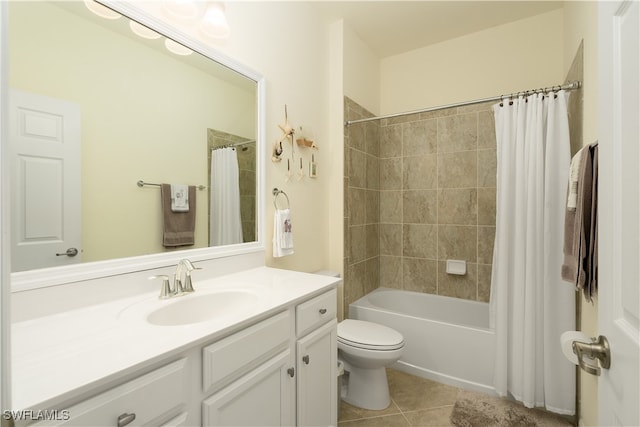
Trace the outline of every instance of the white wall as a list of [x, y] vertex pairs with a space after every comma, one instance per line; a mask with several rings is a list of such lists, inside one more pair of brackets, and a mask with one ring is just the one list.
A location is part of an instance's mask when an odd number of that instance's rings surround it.
[[[86, 21], [55, 5], [42, 2], [10, 2], [10, 87], [65, 100], [79, 104], [82, 118], [82, 245], [84, 262], [163, 252], [159, 188], [154, 187], [138, 188], [135, 183], [140, 179], [147, 181], [207, 185], [207, 127], [254, 139], [255, 91], [233, 86], [166, 54], [156, 52], [133, 40]], [[197, 191], [196, 247], [206, 247], [208, 243], [208, 200], [206, 191]]]
[[344, 88], [344, 95], [350, 98], [369, 111], [376, 115], [380, 114], [380, 59], [362, 39], [355, 33], [351, 27], [344, 25], [344, 66], [343, 70]]
[[496, 27], [398, 55], [385, 58], [381, 60], [381, 114], [387, 114], [495, 96], [508, 93], [559, 84], [563, 81], [563, 10], [559, 9], [547, 13]]

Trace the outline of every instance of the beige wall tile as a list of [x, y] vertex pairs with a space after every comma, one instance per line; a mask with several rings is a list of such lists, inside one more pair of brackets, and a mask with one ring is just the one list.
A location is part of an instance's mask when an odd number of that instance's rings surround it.
[[402, 125], [403, 129], [402, 136], [402, 154], [406, 157], [419, 156], [436, 153], [437, 143], [437, 119], [428, 120], [406, 123]]
[[496, 225], [496, 188], [478, 188], [478, 225]]
[[435, 118], [444, 117], [453, 115], [457, 114], [456, 109], [454, 108], [448, 108], [450, 109], [445, 109], [427, 112], [420, 113], [419, 116], [420, 120], [434, 119]]
[[379, 244], [380, 240], [379, 229], [380, 225], [377, 223], [373, 224], [369, 224], [365, 225], [365, 256], [368, 260], [368, 258], [377, 257], [379, 254]]
[[379, 256], [380, 266], [380, 286], [399, 289], [402, 289], [402, 258], [399, 256]]
[[364, 260], [366, 253], [366, 248], [365, 225], [359, 225], [357, 226], [352, 226], [349, 228], [350, 238], [350, 246], [349, 257], [351, 263], [356, 263]]
[[458, 114], [463, 114], [472, 112], [491, 111], [493, 106], [497, 102], [493, 101], [488, 101], [488, 102], [458, 107], [456, 109]]
[[478, 207], [477, 192], [476, 188], [461, 189], [445, 189], [438, 190], [438, 216], [440, 224], [477, 225], [477, 209]]
[[403, 201], [402, 203], [403, 192], [399, 190], [395, 191], [380, 191], [380, 223], [402, 223], [403, 207]]
[[349, 286], [345, 288], [345, 307], [363, 296], [365, 287], [364, 285], [366, 273], [366, 262], [358, 262], [349, 266]]
[[349, 218], [349, 203], [350, 205], [349, 198], [349, 189], [350, 191], [349, 184], [349, 180], [346, 176], [343, 181], [343, 212], [344, 218]]
[[464, 151], [466, 152], [444, 153], [438, 153], [438, 188], [472, 188], [477, 186], [477, 155], [476, 151]]
[[380, 191], [376, 190], [365, 190], [365, 223], [369, 224], [376, 223], [380, 223]]
[[388, 159], [380, 159], [380, 188], [383, 190], [400, 190], [402, 187], [402, 158], [392, 158]]
[[425, 224], [403, 224], [403, 256], [410, 257], [422, 258], [437, 259], [437, 240], [438, 226]]
[[365, 122], [365, 144], [364, 151], [372, 156], [379, 157], [380, 141], [380, 126], [379, 121], [372, 121], [370, 122]]
[[350, 149], [349, 156], [349, 174], [350, 184], [352, 187], [365, 188], [366, 186], [366, 156], [364, 152], [354, 149]]
[[475, 262], [477, 258], [477, 227], [473, 226], [447, 225], [440, 225], [438, 228], [438, 260], [445, 260], [449, 259], [464, 260], [468, 262]]
[[443, 261], [439, 261], [438, 270], [438, 294], [441, 295], [466, 299], [473, 300], [477, 300], [477, 264], [473, 263], [467, 263], [467, 271], [465, 275], [461, 276], [446, 273], [446, 263]]
[[379, 256], [365, 260], [365, 272], [364, 291], [366, 295], [379, 287], [380, 276]]
[[492, 269], [492, 265], [482, 264], [478, 264], [478, 301], [489, 302], [490, 298], [491, 282]]
[[350, 187], [348, 190], [349, 200], [349, 225], [360, 225], [364, 224], [365, 220], [365, 194], [366, 190], [359, 188]]
[[495, 236], [495, 227], [491, 226], [478, 226], [478, 257], [477, 262], [481, 264], [491, 264], [493, 259], [493, 255]]
[[402, 157], [402, 125], [394, 125], [390, 126], [384, 126], [380, 128], [380, 146], [379, 151], [380, 153], [379, 158], [385, 158]]
[[436, 166], [437, 162], [437, 154], [432, 154], [428, 155], [411, 157], [403, 157], [403, 189], [431, 189], [436, 188], [437, 178]]
[[402, 234], [403, 226], [400, 224], [380, 224], [380, 254], [385, 255], [402, 256], [402, 247], [403, 241]]
[[497, 166], [496, 149], [487, 149], [485, 150], [478, 150], [478, 187], [496, 187], [497, 177]]
[[403, 289], [413, 291], [427, 293], [437, 293], [437, 261], [428, 259], [403, 257]]
[[383, 119], [381, 125], [384, 126], [399, 124], [416, 121], [420, 120], [420, 114], [416, 113], [416, 114], [405, 115], [386, 119]]
[[438, 135], [437, 142], [437, 147], [438, 153], [474, 150], [477, 148], [477, 113], [458, 115], [440, 118], [437, 121], [437, 131]]
[[350, 147], [356, 149], [360, 151], [365, 151], [365, 129], [363, 123], [359, 123], [348, 126], [348, 134]]
[[437, 207], [437, 190], [409, 190], [407, 191], [403, 191], [403, 199], [402, 203], [403, 209], [403, 223], [410, 223], [436, 224], [438, 216]]
[[366, 187], [370, 189], [380, 189], [380, 171], [379, 164], [380, 162], [378, 158], [370, 155], [366, 155]]
[[493, 111], [484, 111], [478, 113], [478, 149], [496, 148], [495, 121]]

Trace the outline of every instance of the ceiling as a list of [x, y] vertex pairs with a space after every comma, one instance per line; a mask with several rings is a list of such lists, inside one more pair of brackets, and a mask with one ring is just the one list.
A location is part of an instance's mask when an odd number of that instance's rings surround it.
[[444, 1], [349, 1], [341, 2], [321, 0], [312, 3], [326, 18], [332, 21], [344, 18], [346, 24], [381, 58], [395, 55], [489, 28], [543, 13], [562, 7], [563, 1], [485, 1], [481, 0], [463, 1], [452, 0]]

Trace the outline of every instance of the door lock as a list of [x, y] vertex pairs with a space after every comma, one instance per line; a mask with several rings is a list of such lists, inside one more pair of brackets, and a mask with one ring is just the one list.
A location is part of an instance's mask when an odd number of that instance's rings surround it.
[[61, 253], [56, 253], [56, 256], [64, 256], [73, 257], [77, 255], [78, 253], [78, 249], [76, 248], [70, 248], [65, 251], [67, 252]]
[[609, 369], [611, 364], [611, 355], [608, 341], [605, 337], [601, 335], [590, 343], [586, 343], [578, 341], [574, 341], [572, 345], [573, 351], [576, 355], [581, 369], [593, 375], [599, 376], [601, 371], [600, 367], [588, 365], [582, 357], [586, 357], [590, 359], [597, 359], [601, 367], [605, 369]]

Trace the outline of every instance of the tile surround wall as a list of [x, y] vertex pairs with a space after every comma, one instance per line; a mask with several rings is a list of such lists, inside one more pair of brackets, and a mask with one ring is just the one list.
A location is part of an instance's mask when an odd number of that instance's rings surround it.
[[[487, 103], [352, 125], [345, 130], [345, 310], [351, 302], [378, 286], [390, 287], [488, 302], [495, 230], [496, 165], [496, 143], [492, 104]], [[445, 272], [446, 259], [462, 259], [467, 261], [467, 275], [454, 277]], [[346, 120], [372, 116], [350, 99], [345, 97]]]

